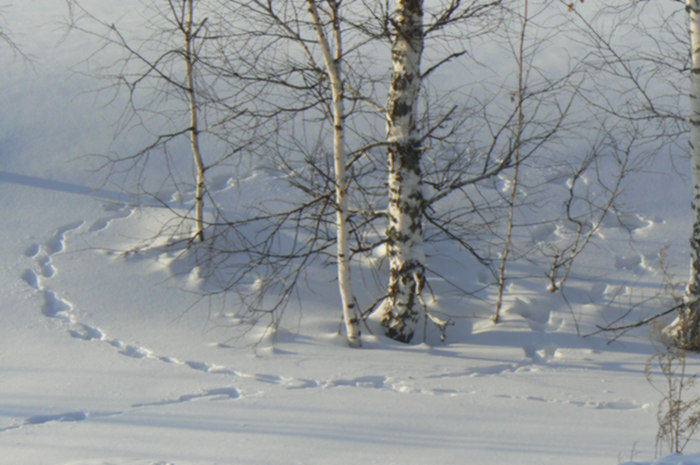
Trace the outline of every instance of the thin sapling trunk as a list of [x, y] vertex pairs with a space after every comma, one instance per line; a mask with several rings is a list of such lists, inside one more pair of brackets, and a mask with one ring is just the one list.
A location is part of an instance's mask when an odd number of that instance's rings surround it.
[[342, 78], [342, 48], [340, 22], [338, 14], [339, 1], [329, 1], [336, 54], [332, 55], [331, 47], [320, 20], [315, 0], [308, 0], [308, 10], [312, 20], [322, 52], [327, 73], [331, 84], [332, 96], [333, 141], [336, 205], [337, 257], [337, 270], [347, 341], [352, 348], [361, 346], [358, 311], [352, 287], [350, 268], [350, 257], [347, 191], [348, 183], [346, 171], [345, 127], [344, 86]]
[[204, 23], [199, 24], [197, 29], [193, 31], [194, 19], [194, 10], [193, 6], [194, 0], [186, 0], [182, 7], [187, 9], [185, 20], [184, 13], [181, 17], [184, 21], [181, 25], [185, 43], [185, 52], [186, 78], [187, 84], [186, 91], [188, 99], [190, 118], [190, 126], [189, 131], [192, 153], [196, 170], [195, 217], [195, 230], [192, 240], [204, 241], [204, 210], [205, 180], [204, 176], [206, 168], [200, 149], [198, 114], [197, 99], [194, 74], [194, 68], [197, 58], [193, 48], [194, 42]]

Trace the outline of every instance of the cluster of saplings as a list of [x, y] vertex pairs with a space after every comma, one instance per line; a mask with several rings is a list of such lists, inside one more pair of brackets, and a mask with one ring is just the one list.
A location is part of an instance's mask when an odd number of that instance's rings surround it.
[[[650, 13], [650, 2], [513, 0], [169, 0], [144, 4], [143, 25], [117, 25], [68, 0], [72, 29], [99, 38], [99, 49], [84, 62], [90, 72], [112, 81], [112, 102], [125, 104], [120, 127], [133, 140], [145, 141], [135, 152], [121, 148], [104, 157], [102, 167], [125, 187], [159, 195], [155, 186], [172, 185], [191, 208], [173, 209], [187, 229], [186, 245], [208, 253], [202, 264], [218, 284], [207, 292], [236, 292], [250, 318], [268, 318], [273, 328], [310, 267], [321, 262], [333, 265], [340, 294], [344, 333], [350, 346], [360, 347], [362, 320], [374, 314], [388, 337], [410, 343], [422, 321], [432, 322], [443, 336], [452, 319], [432, 303], [440, 292], [481, 293], [494, 301], [493, 321], [499, 321], [508, 281], [519, 278], [512, 264], [522, 259], [540, 266], [550, 292], [561, 291], [577, 258], [595, 237], [606, 218], [624, 213], [617, 202], [625, 181], [662, 147], [675, 149], [690, 131], [695, 215], [700, 218], [700, 101], [700, 20], [697, 1], [668, 5]], [[693, 229], [691, 278], [677, 327], [680, 340], [697, 348], [699, 320], [700, 220]], [[481, 290], [445, 278], [430, 257], [434, 249], [456, 254], [466, 273], [485, 272]], [[226, 172], [239, 179], [260, 172], [271, 185], [262, 198], [248, 198], [243, 191], [221, 195], [212, 185]], [[681, 112], [690, 92], [691, 115]]]

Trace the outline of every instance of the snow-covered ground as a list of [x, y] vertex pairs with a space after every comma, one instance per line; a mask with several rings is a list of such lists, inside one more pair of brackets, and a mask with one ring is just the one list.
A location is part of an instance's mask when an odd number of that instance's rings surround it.
[[[0, 46], [0, 215], [3, 221], [0, 260], [0, 462], [14, 465], [413, 464], [583, 464], [650, 463], [665, 465], [700, 464], [700, 456], [670, 457], [653, 463], [658, 394], [645, 379], [645, 365], [655, 350], [644, 327], [610, 343], [610, 334], [583, 337], [638, 302], [647, 301], [624, 321], [630, 322], [664, 308], [669, 299], [654, 299], [664, 282], [658, 254], [668, 245], [668, 271], [684, 278], [689, 230], [688, 183], [661, 160], [626, 191], [627, 204], [637, 214], [604, 224], [598, 239], [581, 258], [563, 296], [546, 292], [546, 279], [513, 281], [508, 288], [504, 322], [494, 326], [486, 316], [488, 305], [463, 299], [461, 313], [476, 315], [449, 329], [447, 343], [403, 345], [364, 332], [362, 350], [350, 350], [337, 334], [339, 307], [335, 282], [320, 280], [301, 296], [302, 324], [297, 325], [294, 308], [274, 341], [264, 340], [254, 348], [255, 333], [236, 338], [234, 311], [225, 300], [193, 304], [195, 296], [181, 290], [183, 279], [174, 256], [122, 253], [160, 226], [165, 211], [154, 207], [140, 208], [110, 185], [99, 187], [81, 155], [101, 151], [113, 135], [109, 115], [92, 105], [91, 96], [78, 93], [89, 81], [67, 69], [83, 57], [80, 39], [72, 35], [60, 42], [63, 30], [53, 22], [66, 13], [54, 0], [28, 0], [2, 11], [17, 41], [35, 62], [29, 66]], [[532, 240], [544, 241], [557, 232], [543, 227]], [[700, 371], [700, 359], [690, 358], [690, 371]], [[690, 441], [687, 454], [700, 449], [698, 441]]]

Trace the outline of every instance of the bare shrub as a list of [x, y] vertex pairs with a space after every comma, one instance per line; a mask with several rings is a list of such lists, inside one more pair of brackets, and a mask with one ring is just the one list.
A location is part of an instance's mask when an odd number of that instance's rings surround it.
[[[688, 353], [684, 346], [680, 346], [669, 340], [663, 338], [662, 349], [650, 358], [645, 367], [646, 378], [651, 385], [662, 397], [658, 407], [657, 415], [658, 429], [656, 437], [656, 453], [665, 450], [671, 453], [681, 453], [700, 427], [700, 394], [696, 388], [696, 374], [688, 373], [687, 358]], [[661, 373], [654, 372], [657, 368]]]

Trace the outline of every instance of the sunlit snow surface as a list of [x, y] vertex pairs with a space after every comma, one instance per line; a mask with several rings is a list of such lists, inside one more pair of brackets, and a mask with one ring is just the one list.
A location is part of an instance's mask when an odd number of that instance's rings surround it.
[[626, 462], [620, 465], [695, 465], [700, 463], [700, 455], [693, 454], [689, 455], [685, 455], [673, 454], [674, 455], [667, 456], [651, 462]]
[[[317, 271], [273, 341], [255, 329], [238, 338], [246, 323], [239, 319], [234, 298], [195, 303], [196, 296], [183, 290], [200, 286], [198, 273], [187, 268], [188, 257], [160, 249], [124, 254], [158, 229], [170, 214], [163, 207], [137, 207], [136, 200], [84, 170], [89, 162], [79, 156], [104, 150], [113, 134], [109, 110], [95, 108], [90, 95], [80, 94], [90, 81], [67, 68], [84, 57], [85, 41], [71, 35], [61, 41], [63, 30], [54, 20], [66, 16], [60, 1], [24, 0], [2, 11], [18, 43], [35, 62], [29, 65], [0, 47], [0, 210], [3, 231], [0, 256], [0, 462], [15, 465], [412, 464], [627, 464], [681, 465], [700, 464], [700, 456], [670, 457], [653, 462], [657, 407], [661, 396], [645, 381], [644, 366], [655, 350], [644, 328], [610, 343], [608, 334], [580, 337], [615, 319], [636, 303], [644, 302], [623, 320], [628, 323], [666, 307], [668, 301], [650, 299], [663, 285], [658, 253], [668, 244], [667, 267], [679, 280], [686, 276], [689, 186], [662, 161], [625, 192], [633, 214], [605, 222], [597, 242], [582, 255], [563, 296], [546, 292], [546, 279], [519, 280], [508, 287], [502, 324], [493, 325], [488, 318], [493, 302], [447, 296], [435, 303], [446, 312], [463, 316], [448, 332], [447, 344], [430, 334], [426, 342], [405, 346], [363, 331], [363, 349], [351, 351], [336, 333], [340, 314], [336, 285], [326, 269]], [[430, 260], [472, 284], [484, 279], [484, 275], [461, 276], [448, 251], [430, 250]], [[545, 225], [531, 229], [533, 243], [550, 240], [558, 231]], [[251, 193], [266, 186], [258, 178], [239, 181], [238, 191]], [[106, 3], [94, 0], [84, 3], [107, 15], [120, 14]], [[222, 178], [216, 189], [229, 190], [232, 180]], [[700, 362], [693, 356], [689, 369], [697, 373]], [[685, 449], [689, 454], [700, 449], [696, 440]]]

